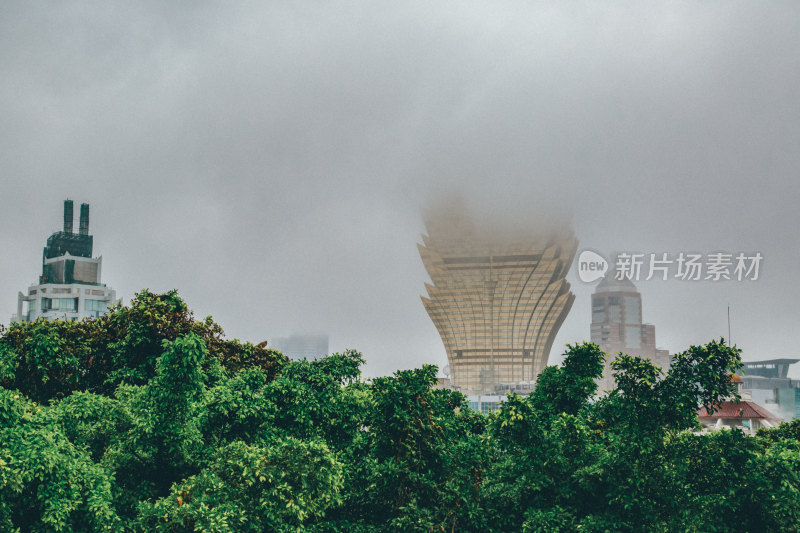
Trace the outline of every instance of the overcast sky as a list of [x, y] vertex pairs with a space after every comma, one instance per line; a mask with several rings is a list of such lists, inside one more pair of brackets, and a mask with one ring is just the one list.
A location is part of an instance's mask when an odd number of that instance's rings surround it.
[[[657, 344], [674, 352], [727, 334], [727, 305], [731, 306], [733, 339], [750, 359], [800, 356], [800, 251], [798, 202], [800, 159], [800, 5], [796, 2], [302, 2], [3, 2], [0, 7], [0, 214], [3, 257], [0, 270], [0, 323], [16, 311], [17, 292], [37, 281], [46, 237], [61, 226], [63, 199], [90, 203], [96, 255], [103, 255], [103, 278], [126, 303], [142, 287], [161, 292], [175, 287], [199, 317], [212, 314], [230, 336], [254, 342], [304, 331], [329, 333], [332, 350], [359, 348], [367, 358], [367, 376], [428, 363], [445, 364], [445, 350], [419, 299], [428, 278], [415, 247], [424, 229], [421, 211], [435, 199], [459, 193], [485, 216], [526, 223], [528, 213], [548, 209], [570, 213], [581, 248], [651, 253], [759, 251], [764, 257], [758, 281], [641, 281], [644, 321], [656, 324]], [[551, 361], [558, 362], [565, 343], [589, 339], [591, 285], [579, 281], [573, 268], [569, 276], [577, 299], [554, 345]]]

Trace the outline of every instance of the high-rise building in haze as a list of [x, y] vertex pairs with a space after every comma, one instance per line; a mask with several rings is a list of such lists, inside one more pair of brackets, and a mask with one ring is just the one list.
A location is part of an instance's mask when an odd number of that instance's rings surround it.
[[577, 241], [570, 227], [553, 224], [553, 228], [536, 227], [528, 228], [521, 222], [515, 227], [500, 229], [484, 222], [480, 226], [459, 206], [429, 212], [426, 217], [426, 234], [418, 250], [433, 284], [426, 284], [427, 297], [422, 297], [423, 304], [439, 333], [446, 349], [453, 386], [467, 393], [494, 394], [517, 388], [523, 383], [530, 384], [546, 366], [553, 341], [574, 300], [569, 284], [565, 279], [577, 247]]
[[270, 346], [281, 352], [288, 357], [295, 360], [304, 359], [313, 360], [328, 354], [329, 344], [329, 337], [325, 334], [294, 334], [288, 337], [282, 337], [273, 339]]
[[656, 349], [655, 326], [642, 323], [642, 303], [640, 294], [632, 282], [626, 278], [618, 280], [611, 271], [597, 286], [592, 298], [591, 341], [597, 344], [610, 356], [606, 363], [603, 376], [598, 383], [600, 391], [614, 389], [614, 381], [609, 365], [618, 352], [648, 358], [665, 371], [670, 367], [670, 356], [668, 351]]
[[63, 230], [53, 233], [48, 239], [43, 251], [42, 270], [38, 283], [29, 287], [27, 294], [19, 293], [17, 312], [11, 321], [33, 321], [38, 318], [74, 320], [86, 317], [97, 317], [104, 313], [116, 300], [115, 291], [101, 283], [102, 257], [93, 258], [93, 237], [89, 233], [89, 204], [81, 204], [78, 233], [73, 233], [73, 202], [67, 199], [64, 204], [64, 221]]

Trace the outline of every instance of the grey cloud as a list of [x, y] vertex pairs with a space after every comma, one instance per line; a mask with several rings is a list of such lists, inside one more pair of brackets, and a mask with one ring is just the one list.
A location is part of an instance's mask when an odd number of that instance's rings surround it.
[[[5, 3], [0, 14], [0, 160], [6, 176], [0, 198], [6, 258], [0, 289], [0, 301], [11, 314], [16, 294], [35, 279], [45, 238], [59, 223], [61, 201], [67, 197], [92, 203], [92, 228], [107, 282], [128, 300], [138, 288], [178, 289], [199, 314], [213, 314], [232, 336], [256, 341], [304, 330], [328, 330], [332, 348], [356, 347], [365, 351], [371, 375], [444, 359], [444, 350], [419, 300], [427, 277], [415, 250], [423, 229], [421, 207], [455, 189], [483, 208], [486, 216], [519, 220], [545, 209], [570, 212], [581, 244], [605, 251], [760, 250], [765, 256], [764, 278], [753, 285], [642, 283], [645, 319], [656, 323], [659, 345], [676, 350], [726, 332], [719, 309], [734, 306], [736, 338], [752, 357], [792, 356], [798, 287], [793, 278], [800, 256], [795, 235], [800, 106], [795, 95], [800, 75], [800, 9], [794, 3], [676, 2], [655, 6], [591, 3], [282, 3], [99, 3]], [[573, 280], [577, 299], [555, 346], [588, 337], [588, 296], [592, 289]]]

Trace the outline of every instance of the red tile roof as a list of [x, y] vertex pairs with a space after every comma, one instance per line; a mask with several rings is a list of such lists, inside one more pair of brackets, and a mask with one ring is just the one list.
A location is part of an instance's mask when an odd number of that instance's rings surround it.
[[766, 409], [751, 401], [744, 400], [739, 402], [724, 401], [713, 414], [709, 415], [703, 406], [697, 412], [699, 418], [707, 418], [716, 419], [720, 418], [731, 419], [757, 419], [780, 420], [782, 419], [776, 416]]

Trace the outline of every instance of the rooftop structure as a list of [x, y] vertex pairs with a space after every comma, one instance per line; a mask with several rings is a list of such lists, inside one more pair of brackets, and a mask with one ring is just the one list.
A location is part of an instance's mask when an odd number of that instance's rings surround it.
[[64, 205], [64, 217], [63, 230], [53, 233], [47, 240], [43, 251], [42, 268], [38, 284], [29, 287], [26, 294], [19, 292], [17, 313], [12, 317], [12, 321], [33, 321], [38, 318], [75, 320], [86, 317], [97, 317], [105, 313], [108, 307], [116, 301], [115, 291], [101, 284], [102, 257], [92, 258], [93, 238], [89, 233], [89, 205], [84, 203], [80, 208], [79, 229], [77, 234], [73, 232], [73, 200], [65, 200]]
[[793, 359], [783, 358], [781, 359], [775, 359], [747, 362], [742, 363], [741, 375], [750, 376], [757, 376], [769, 378], [787, 378], [790, 365], [797, 363], [800, 359]]
[[800, 380], [792, 379], [787, 376], [791, 365], [800, 362], [800, 359], [779, 358], [766, 360], [743, 362], [743, 366], [739, 373], [743, 383], [743, 390], [750, 395], [757, 402], [788, 420], [795, 418], [800, 418]]
[[547, 363], [553, 341], [574, 300], [569, 284], [565, 279], [577, 247], [577, 240], [568, 226], [538, 227], [531, 228], [519, 227], [504, 231], [485, 223], [481, 227], [459, 206], [428, 213], [426, 220], [427, 233], [418, 249], [432, 283], [426, 285], [427, 297], [422, 297], [423, 304], [439, 333], [445, 346], [453, 387], [471, 394], [494, 394], [515, 388], [517, 383], [534, 381]]
[[704, 406], [697, 411], [699, 421], [705, 430], [718, 430], [723, 428], [732, 429], [739, 429], [752, 436], [760, 428], [770, 428], [775, 427], [784, 420], [764, 407], [753, 401], [748, 392], [743, 389], [743, 379], [739, 376], [733, 373], [730, 380], [737, 384], [737, 391], [741, 398], [739, 402], [730, 397], [722, 402], [713, 413], [709, 413]]
[[753, 434], [760, 428], [770, 428], [775, 427], [784, 419], [775, 415], [765, 408], [750, 400], [743, 400], [739, 402], [725, 401], [711, 415], [702, 406], [698, 411], [698, 418], [705, 429], [737, 428], [749, 434]]

